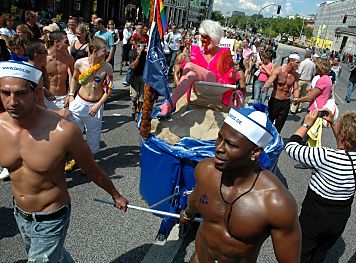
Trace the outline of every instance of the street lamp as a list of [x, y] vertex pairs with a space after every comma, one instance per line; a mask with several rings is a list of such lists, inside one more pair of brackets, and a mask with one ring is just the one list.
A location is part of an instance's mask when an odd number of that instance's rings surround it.
[[282, 5], [274, 4], [269, 4], [265, 6], [260, 9], [256, 17], [255, 23], [255, 27], [257, 30], [257, 24], [258, 18], [260, 14], [262, 11], [263, 10], [268, 7], [271, 6], [277, 6], [277, 14], [280, 14], [281, 6]]

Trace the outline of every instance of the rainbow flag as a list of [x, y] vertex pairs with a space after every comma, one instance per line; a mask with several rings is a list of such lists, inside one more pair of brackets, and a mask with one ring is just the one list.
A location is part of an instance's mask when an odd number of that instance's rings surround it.
[[164, 7], [163, 2], [163, 0], [156, 0], [156, 21], [158, 28], [159, 33], [161, 38], [162, 39], [165, 33], [168, 29], [168, 25], [167, 21]]

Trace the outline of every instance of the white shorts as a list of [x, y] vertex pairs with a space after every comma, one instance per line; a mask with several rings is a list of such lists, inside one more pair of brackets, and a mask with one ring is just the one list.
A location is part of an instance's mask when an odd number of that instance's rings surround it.
[[79, 128], [83, 131], [85, 126], [86, 130], [86, 138], [91, 150], [91, 151], [94, 154], [100, 151], [100, 138], [102, 126], [102, 119], [104, 107], [103, 108], [103, 104], [99, 109], [95, 116], [90, 116], [88, 113], [90, 108], [94, 106], [96, 102], [90, 102], [83, 99], [78, 95], [74, 99], [69, 106], [69, 110], [72, 112], [73, 122], [77, 124]]
[[48, 110], [59, 110], [64, 109], [64, 103], [67, 96], [68, 95], [64, 95], [62, 96], [55, 96], [56, 99], [54, 101], [50, 101], [46, 99], [48, 98], [44, 98], [44, 102]]

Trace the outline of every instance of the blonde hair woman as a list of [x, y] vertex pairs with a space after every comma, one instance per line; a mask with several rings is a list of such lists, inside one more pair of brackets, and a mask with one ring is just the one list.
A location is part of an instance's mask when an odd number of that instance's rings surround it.
[[33, 38], [33, 34], [31, 30], [29, 29], [27, 25], [23, 24], [21, 24], [16, 27], [16, 34], [22, 37], [27, 39], [31, 39]]
[[75, 60], [89, 56], [88, 55], [88, 51], [90, 39], [89, 34], [87, 27], [83, 24], [79, 24], [77, 28], [76, 29], [75, 34], [77, 38], [77, 40], [73, 41], [69, 49], [71, 54]]

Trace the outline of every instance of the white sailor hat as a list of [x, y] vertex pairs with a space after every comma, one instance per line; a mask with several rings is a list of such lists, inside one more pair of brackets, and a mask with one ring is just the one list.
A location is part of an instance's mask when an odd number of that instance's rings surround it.
[[291, 53], [289, 56], [289, 59], [292, 59], [300, 61], [301, 59], [300, 55], [297, 53], [293, 53], [295, 52]]
[[255, 144], [260, 147], [266, 147], [273, 138], [272, 131], [272, 124], [268, 117], [266, 113], [249, 108], [245, 108], [237, 109], [232, 107], [229, 112], [227, 118], [223, 121], [237, 131], [244, 135], [248, 139]]
[[28, 63], [21, 61], [15, 61], [9, 60], [11, 61], [4, 61], [0, 62], [0, 78], [8, 77], [12, 77], [21, 78], [35, 83], [38, 84], [43, 74], [41, 70]]

